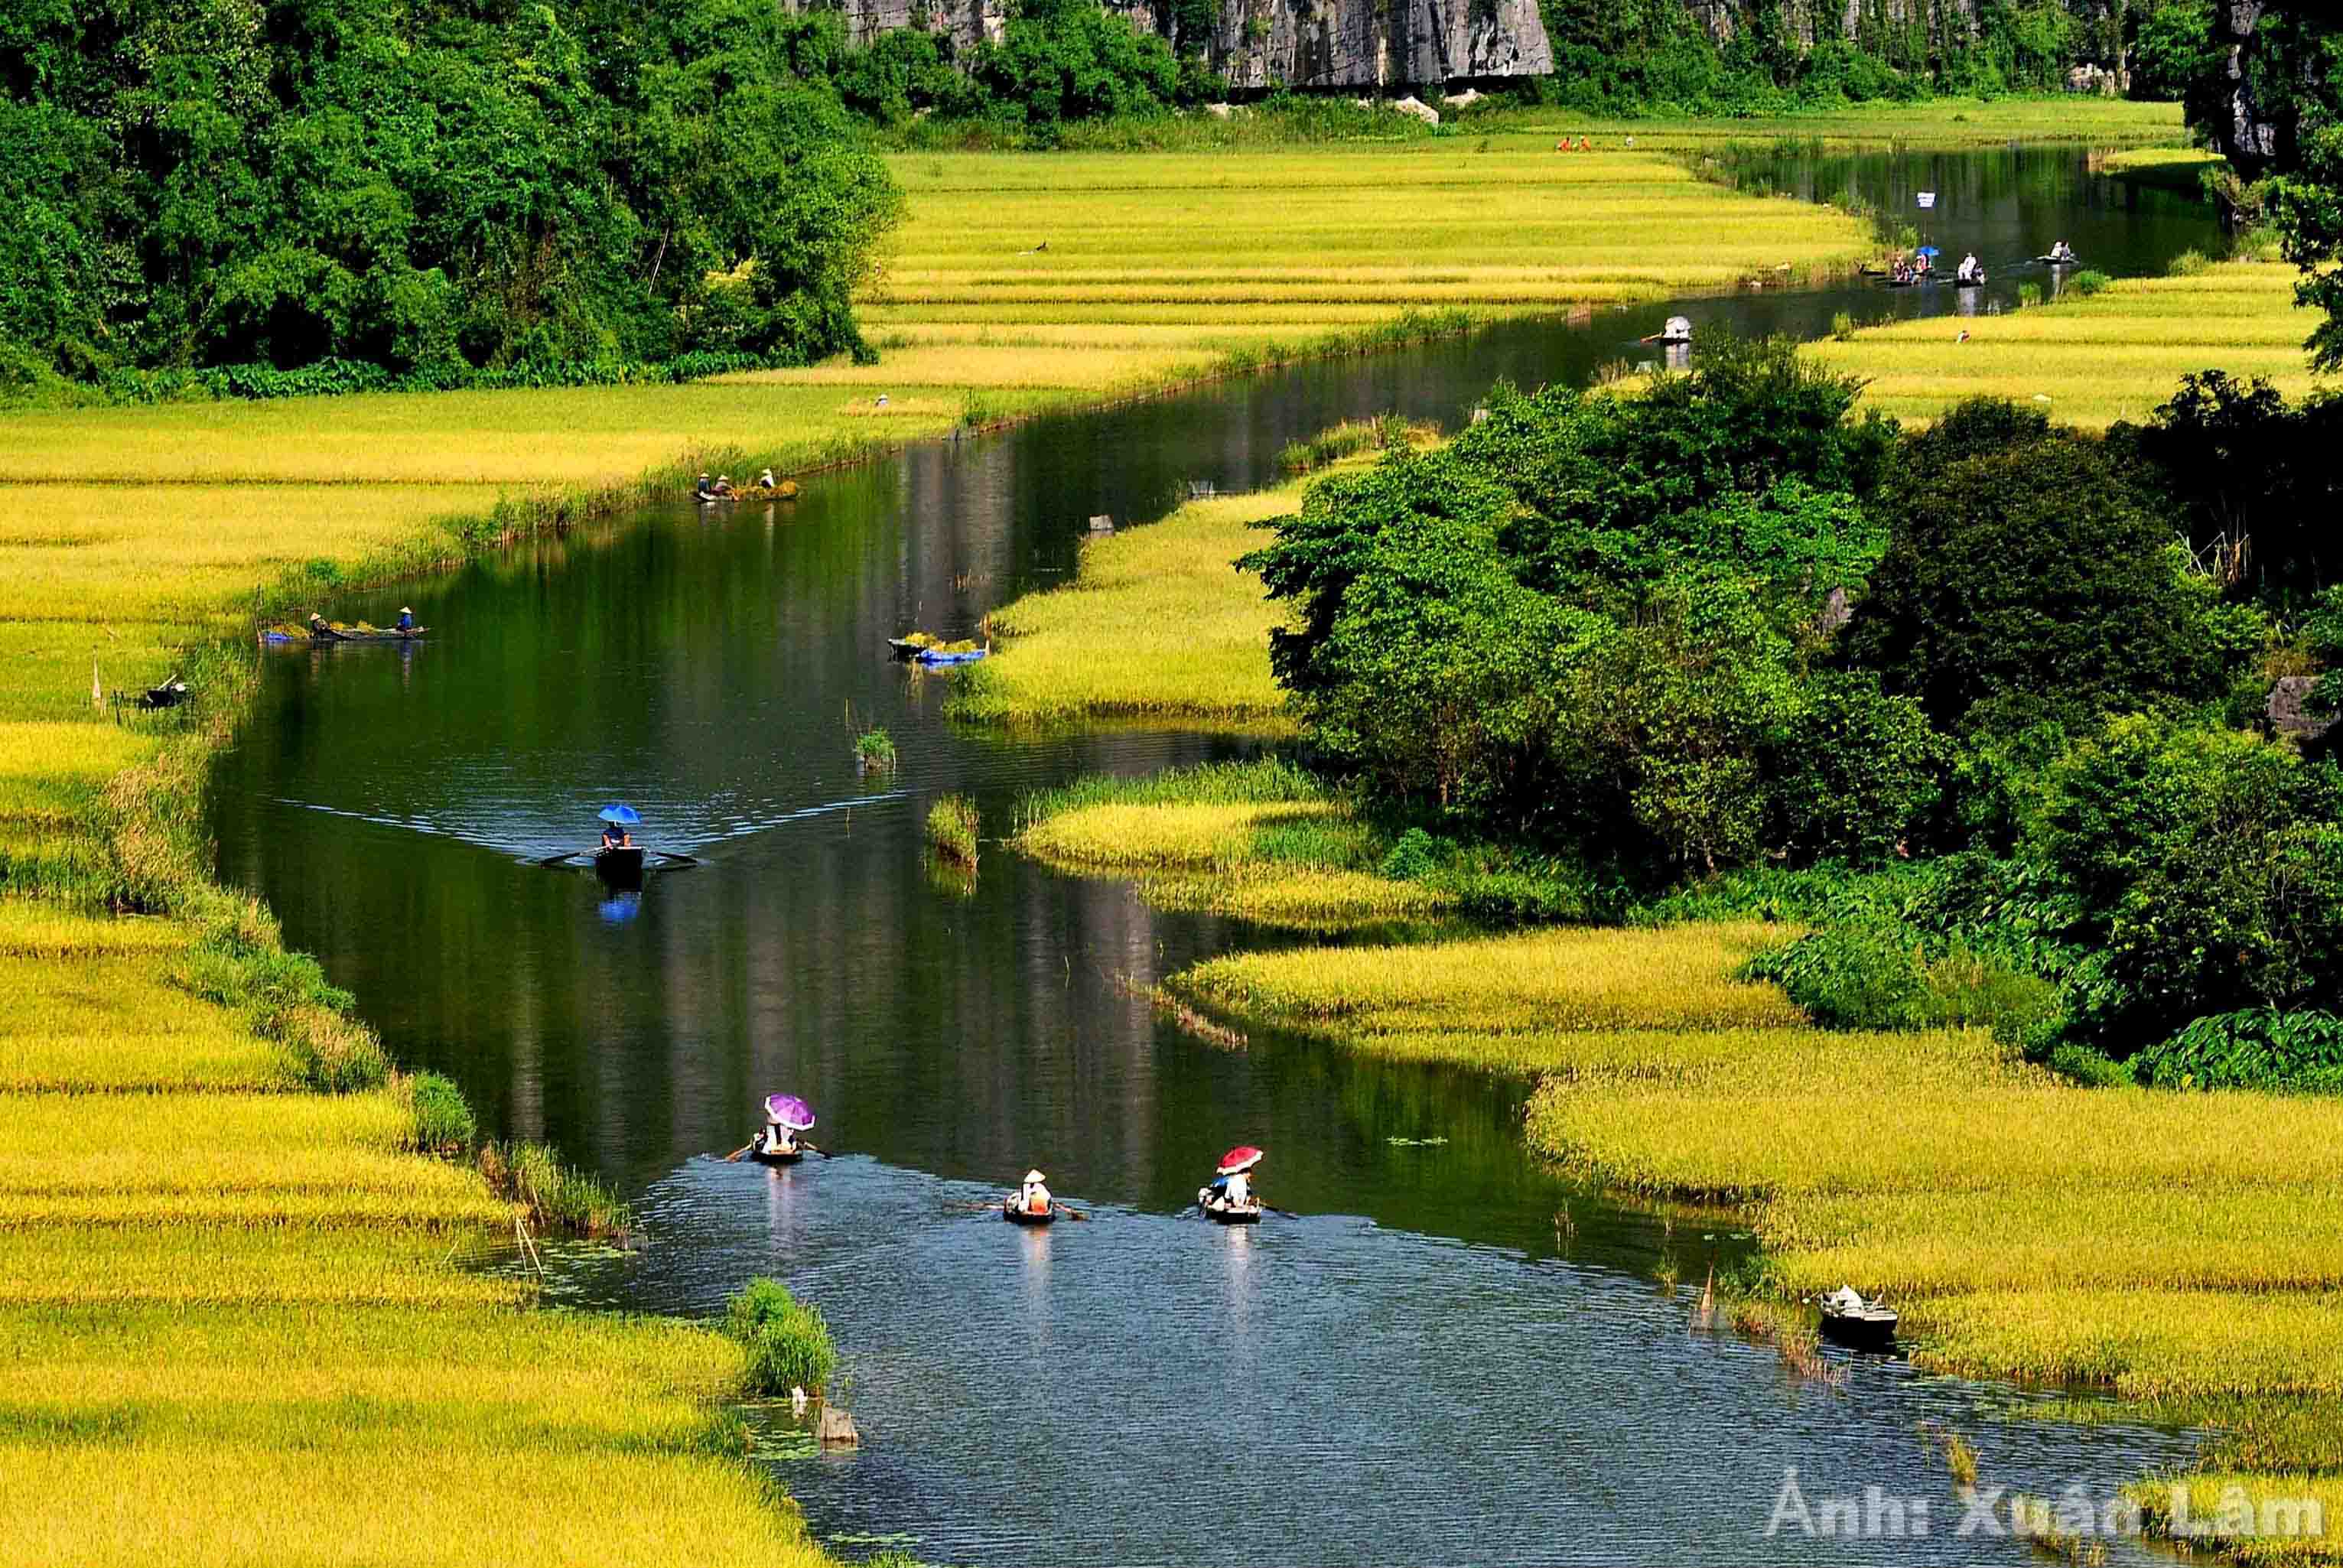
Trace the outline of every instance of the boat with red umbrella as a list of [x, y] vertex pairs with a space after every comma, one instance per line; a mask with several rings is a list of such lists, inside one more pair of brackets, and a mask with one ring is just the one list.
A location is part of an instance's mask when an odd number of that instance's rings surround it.
[[750, 1153], [757, 1161], [769, 1164], [793, 1164], [801, 1161], [809, 1146], [799, 1135], [813, 1127], [816, 1118], [805, 1101], [797, 1096], [779, 1093], [768, 1096], [765, 1102], [767, 1124], [750, 1143]]
[[1259, 1223], [1263, 1212], [1263, 1204], [1252, 1189], [1252, 1173], [1263, 1159], [1263, 1151], [1255, 1146], [1242, 1145], [1229, 1150], [1219, 1161], [1214, 1181], [1198, 1191], [1197, 1206], [1214, 1221], [1224, 1224]]

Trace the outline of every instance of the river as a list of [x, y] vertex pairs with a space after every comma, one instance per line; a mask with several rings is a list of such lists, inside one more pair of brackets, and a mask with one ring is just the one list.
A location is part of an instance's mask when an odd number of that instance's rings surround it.
[[[2097, 1494], [2192, 1449], [2187, 1433], [2008, 1418], [2028, 1395], [1916, 1373], [1900, 1361], [1838, 1358], [1843, 1382], [1793, 1378], [1771, 1352], [1691, 1324], [1701, 1275], [1749, 1244], [1727, 1227], [1665, 1223], [1567, 1186], [1525, 1156], [1517, 1084], [1262, 1038], [1235, 1051], [1185, 1036], [1131, 993], [1213, 951], [1291, 938], [1142, 908], [1121, 883], [1064, 879], [989, 845], [971, 890], [928, 870], [920, 828], [940, 792], [969, 793], [998, 837], [1022, 792], [1097, 769], [1130, 773], [1236, 752], [1238, 743], [1127, 730], [1031, 738], [959, 730], [939, 717], [944, 684], [886, 661], [882, 638], [915, 626], [960, 635], [1008, 598], [1066, 578], [1092, 513], [1143, 524], [1202, 480], [1233, 489], [1271, 481], [1281, 446], [1339, 420], [1395, 411], [1454, 426], [1493, 381], [1581, 383], [1677, 311], [1705, 326], [1817, 336], [1835, 316], [2000, 308], [2045, 273], [2007, 265], [2062, 236], [2109, 273], [2144, 272], [2218, 239], [2202, 208], [2093, 176], [2074, 151], [1793, 159], [1774, 183], [1913, 213], [1916, 191], [1937, 191], [1931, 237], [1996, 266], [1991, 289], [1765, 291], [1503, 327], [1467, 338], [1295, 367], [898, 455], [810, 480], [795, 504], [663, 505], [398, 590], [435, 634], [423, 645], [270, 653], [253, 712], [216, 769], [207, 804], [226, 879], [260, 892], [404, 1062], [449, 1073], [496, 1134], [543, 1138], [638, 1201], [649, 1240], [635, 1256], [576, 1264], [562, 1286], [573, 1300], [704, 1315], [753, 1273], [781, 1276], [830, 1317], [867, 1445], [852, 1456], [774, 1461], [817, 1533], [850, 1555], [897, 1544], [930, 1562], [1966, 1562], [2025, 1550], [1957, 1533], [1964, 1506], [1915, 1428], [1936, 1421], [1969, 1434], [1990, 1482], [2054, 1495], [2073, 1482]], [[640, 807], [646, 841], [702, 859], [627, 896], [537, 859], [588, 842], [608, 799]], [[1182, 1210], [1222, 1148], [1265, 1146], [1264, 1191], [1301, 1217], [1222, 1231]], [[1775, 1520], [1791, 1468], [1808, 1507], [1865, 1489], [1929, 1508], [1924, 1530], [1815, 1538]], [[837, 1158], [776, 1171], [714, 1158], [744, 1141], [770, 1090], [804, 1094]], [[968, 1211], [1035, 1163], [1097, 1221], [1027, 1233]], [[858, 776], [851, 735], [871, 722], [892, 732], [902, 759], [894, 775]], [[379, 593], [347, 608], [378, 618], [400, 600]]]

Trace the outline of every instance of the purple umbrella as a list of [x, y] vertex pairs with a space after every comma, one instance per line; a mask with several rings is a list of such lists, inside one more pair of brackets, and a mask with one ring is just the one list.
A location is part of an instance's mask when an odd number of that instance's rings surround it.
[[769, 1120], [793, 1131], [809, 1131], [815, 1123], [815, 1115], [803, 1100], [793, 1095], [775, 1093], [766, 1098], [765, 1108]]

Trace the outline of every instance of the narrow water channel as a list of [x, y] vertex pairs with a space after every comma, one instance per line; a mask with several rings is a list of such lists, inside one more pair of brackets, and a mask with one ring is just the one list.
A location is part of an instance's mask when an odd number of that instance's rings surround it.
[[[1963, 1509], [1915, 1428], [1939, 1420], [1971, 1433], [1991, 1482], [2051, 1494], [2077, 1481], [2098, 1493], [2190, 1448], [2185, 1434], [2001, 1419], [2020, 1396], [1866, 1360], [1836, 1385], [1786, 1379], [1772, 1352], [1691, 1330], [1689, 1298], [1654, 1283], [1664, 1262], [1689, 1280], [1748, 1243], [1726, 1227], [1668, 1226], [1563, 1184], [1523, 1153], [1518, 1085], [1264, 1039], [1234, 1052], [1183, 1036], [1131, 993], [1210, 952], [1282, 939], [1231, 921], [1150, 912], [1121, 884], [1067, 879], [991, 848], [971, 889], [927, 869], [920, 823], [938, 793], [968, 792], [999, 835], [1021, 792], [1094, 769], [1134, 773], [1238, 750], [1237, 743], [1131, 731], [1033, 738], [960, 731], [940, 720], [941, 683], [885, 661], [882, 639], [914, 625], [957, 634], [1026, 588], [1064, 580], [1091, 513], [1143, 524], [1202, 479], [1227, 490], [1267, 482], [1287, 439], [1386, 410], [1453, 425], [1496, 378], [1579, 383], [1676, 311], [1746, 331], [1817, 335], [1835, 315], [1996, 308], [2046, 275], [2005, 265], [2063, 237], [2108, 272], [2144, 272], [2217, 237], [2195, 205], [2095, 178], [2069, 151], [1805, 159], [1770, 172], [1777, 185], [1911, 210], [1916, 190], [1938, 192], [1930, 237], [1996, 264], [1990, 291], [1781, 290], [1506, 327], [1468, 339], [1305, 367], [901, 455], [811, 481], [795, 504], [662, 507], [345, 608], [378, 618], [403, 599], [436, 631], [424, 645], [269, 654], [254, 714], [217, 770], [208, 802], [225, 877], [262, 893], [405, 1062], [455, 1076], [495, 1133], [543, 1138], [640, 1200], [649, 1244], [568, 1282], [578, 1300], [705, 1314], [752, 1273], [783, 1276], [834, 1323], [869, 1445], [856, 1456], [780, 1463], [815, 1532], [851, 1554], [883, 1542], [938, 1562], [1968, 1562], [2024, 1548], [1956, 1533]], [[592, 840], [595, 808], [614, 799], [643, 809], [646, 841], [702, 859], [627, 896], [535, 859]], [[1926, 1534], [1819, 1541], [1767, 1527], [1791, 1466], [1809, 1501], [1865, 1491], [1931, 1503]], [[1268, 1148], [1265, 1191], [1302, 1217], [1227, 1232], [1181, 1213], [1217, 1151], [1239, 1141]], [[712, 1159], [744, 1141], [768, 1091], [808, 1097], [838, 1158], [778, 1171]], [[1028, 1234], [967, 1211], [1037, 1162], [1098, 1221]], [[850, 735], [875, 721], [898, 739], [896, 774], [858, 777]]]

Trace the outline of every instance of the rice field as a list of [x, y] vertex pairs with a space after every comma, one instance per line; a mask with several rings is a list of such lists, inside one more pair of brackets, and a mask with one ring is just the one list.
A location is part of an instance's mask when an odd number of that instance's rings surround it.
[[[2099, 1385], [2142, 1402], [2148, 1417], [2217, 1428], [2202, 1472], [2142, 1482], [2151, 1522], [2176, 1481], [2191, 1484], [2199, 1515], [2233, 1479], [2255, 1498], [2328, 1494], [2325, 1479], [2305, 1491], [2291, 1473], [2343, 1470], [2343, 1101], [2319, 1098], [2079, 1089], [2014, 1060], [1981, 1030], [1860, 1036], [1813, 1030], [1778, 991], [1730, 978], [1766, 927], [1694, 924], [1653, 930], [1563, 930], [1392, 947], [1358, 946], [1218, 957], [1172, 977], [1168, 989], [1218, 1016], [1277, 1023], [1355, 1050], [1539, 1076], [1527, 1122], [1532, 1146], [1590, 1178], [1663, 1201], [1735, 1206], [1767, 1245], [1767, 1290], [1785, 1303], [1849, 1282], [1897, 1301], [1916, 1362], [1929, 1371], [2036, 1383]], [[2338, 1535], [2306, 1542], [2264, 1535], [2237, 1547], [2247, 1560], [2336, 1559]]]
[[1196, 375], [1232, 354], [1298, 356], [1415, 308], [1445, 308], [1479, 319], [1639, 300], [1852, 265], [1867, 248], [1865, 225], [1833, 209], [1741, 194], [1704, 181], [1672, 156], [1624, 148], [1624, 135], [1593, 154], [1558, 156], [1542, 131], [1480, 138], [1231, 152], [896, 155], [889, 162], [909, 197], [910, 217], [865, 309], [866, 327], [900, 373], [928, 380], [977, 364], [1009, 386], [1029, 384], [1031, 366], [1094, 359], [1108, 383], [1130, 385]]
[[[168, 1553], [198, 1563], [820, 1561], [791, 1509], [736, 1460], [748, 1437], [710, 1404], [739, 1382], [739, 1351], [691, 1327], [548, 1312], [520, 1280], [461, 1266], [511, 1231], [515, 1211], [474, 1172], [408, 1151], [413, 1113], [399, 1088], [320, 1095], [317, 1040], [362, 1057], [369, 1039], [343, 1020], [304, 1016], [284, 1043], [189, 990], [196, 921], [106, 913], [105, 903], [152, 901], [193, 849], [169, 817], [236, 695], [223, 666], [196, 729], [176, 743], [93, 709], [91, 688], [136, 691], [168, 672], [190, 643], [245, 628], [261, 594], [412, 568], [674, 480], [698, 463], [800, 469], [946, 430], [1345, 342], [1833, 266], [1864, 249], [1863, 226], [1842, 214], [1733, 195], [1644, 150], [1555, 158], [1533, 121], [1484, 139], [1288, 154], [900, 157], [912, 215], [866, 315], [883, 360], [687, 386], [382, 397], [7, 415], [0, 464], [0, 1561], [107, 1563]], [[1277, 872], [1296, 835], [1359, 845], [1356, 829], [1284, 804], [1282, 818], [1188, 827], [1244, 839], [1238, 863], [1260, 907], [1363, 895]], [[1224, 568], [1252, 500], [1105, 560], [1091, 588], [1128, 588], [1140, 574]], [[1182, 677], [1273, 699], [1262, 667], [1234, 681], [1268, 627], [1259, 602], [1226, 608], [1220, 655]], [[1077, 690], [1051, 656], [1053, 606], [1027, 628], [1035, 689], [1069, 707], [1136, 700], [1107, 678]], [[265, 915], [212, 894], [204, 908], [264, 950], [275, 942]], [[1631, 1072], [1632, 1044], [1614, 1030], [1584, 1060]], [[1746, 1022], [1712, 1031], [1718, 1040], [1794, 1035], [1786, 1025]], [[2027, 109], [1980, 108], [2004, 140]], [[1607, 1016], [1591, 994], [1572, 1018]]]
[[2240, 378], [2265, 377], [2295, 399], [2320, 383], [2310, 374], [2302, 345], [2315, 322], [2293, 306], [2297, 269], [2278, 261], [2243, 260], [2216, 265], [2192, 276], [2121, 280], [2088, 298], [2071, 297], [1995, 316], [1922, 318], [1859, 330], [1850, 341], [1818, 341], [1806, 351], [1819, 362], [1867, 380], [1861, 406], [1924, 423], [1961, 399], [1979, 396], [2005, 397], [2039, 408], [2058, 422], [2098, 430], [2118, 420], [2146, 421], [2188, 372], [2219, 367]]
[[1190, 503], [1161, 522], [1085, 544], [1076, 578], [1065, 587], [1027, 595], [992, 613], [988, 625], [1001, 644], [992, 658], [961, 673], [946, 710], [955, 718], [1014, 725], [1131, 717], [1161, 725], [1290, 732], [1283, 693], [1270, 675], [1268, 634], [1284, 620], [1283, 611], [1265, 599], [1259, 579], [1234, 568], [1234, 559], [1263, 542], [1252, 524], [1297, 508], [1300, 490], [1291, 487]]

